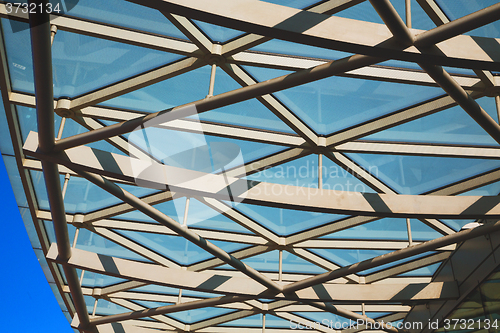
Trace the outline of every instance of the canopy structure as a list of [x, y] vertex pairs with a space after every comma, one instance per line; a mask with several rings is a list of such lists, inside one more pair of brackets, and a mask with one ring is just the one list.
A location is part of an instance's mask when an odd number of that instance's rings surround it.
[[29, 2], [1, 1], [0, 86], [3, 110], [0, 114], [0, 148], [34, 248], [74, 331], [95, 333], [214, 332], [294, 332], [301, 329], [318, 332], [497, 332], [499, 326], [500, 182], [500, 4], [492, 0], [215, 0], [35, 0]]

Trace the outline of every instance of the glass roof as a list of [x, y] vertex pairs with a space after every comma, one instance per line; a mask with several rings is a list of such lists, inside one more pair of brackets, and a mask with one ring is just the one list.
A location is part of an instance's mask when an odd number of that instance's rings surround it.
[[[78, 309], [79, 323], [103, 328], [108, 320], [114, 332], [122, 332], [117, 323], [147, 331], [236, 331], [266, 328], [287, 332], [297, 329], [291, 324], [324, 322], [341, 324], [361, 318], [402, 324], [412, 308], [440, 298], [408, 293], [432, 283], [457, 245], [452, 236], [472, 222], [494, 224], [500, 215], [496, 201], [500, 191], [500, 140], [498, 84], [499, 59], [495, 55], [500, 21], [474, 20], [474, 29], [456, 37], [453, 31], [436, 45], [436, 54], [398, 39], [407, 32], [425, 41], [427, 31], [490, 6], [499, 12], [497, 1], [411, 1], [408, 9], [403, 1], [288, 1], [205, 1], [121, 0], [65, 0], [63, 11], [52, 16], [52, 41], [30, 43], [44, 40], [17, 6], [0, 2], [1, 31], [0, 60], [0, 149], [28, 234], [49, 282], [70, 322]], [[427, 242], [444, 237], [445, 245], [437, 247]], [[405, 27], [407, 10], [411, 17], [411, 31]], [[392, 283], [390, 294], [378, 286]], [[153, 309], [140, 315], [129, 312]], [[50, 58], [41, 52], [50, 49]]]

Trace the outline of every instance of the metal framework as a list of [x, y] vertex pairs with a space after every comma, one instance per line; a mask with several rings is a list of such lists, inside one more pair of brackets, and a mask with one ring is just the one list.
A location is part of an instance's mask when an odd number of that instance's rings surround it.
[[[478, 98], [494, 99], [500, 115], [500, 39], [472, 36], [467, 33], [500, 19], [500, 3], [451, 21], [435, 0], [407, 1], [403, 18], [388, 0], [369, 0], [370, 9], [376, 11], [384, 24], [345, 18], [336, 14], [359, 9], [364, 0], [326, 0], [298, 9], [258, 0], [119, 0], [160, 13], [186, 37], [176, 38], [103, 21], [61, 14], [10, 12], [8, 3], [0, 2], [0, 17], [30, 25], [34, 92], [15, 90], [4, 25], [0, 38], [0, 88], [17, 166], [36, 230], [54, 280], [72, 320], [71, 326], [81, 332], [239, 332], [293, 332], [301, 325], [318, 332], [363, 332], [375, 324], [379, 331], [403, 332], [396, 322], [444, 320], [497, 266], [500, 201], [499, 196], [458, 195], [500, 181], [499, 165], [406, 195], [385, 174], [373, 172], [352, 154], [422, 158], [448, 158], [494, 162], [500, 160], [500, 125], [477, 103]], [[405, 86], [442, 88], [443, 93], [326, 134], [320, 133], [281, 92], [332, 77], [343, 77], [360, 82], [390, 82]], [[58, 30], [179, 56], [178, 60], [75, 96], [54, 98], [52, 46], [58, 39]], [[130, 134], [153, 127], [158, 131], [224, 139], [280, 147], [278, 151], [215, 172], [186, 169], [174, 156], [170, 162], [160, 159], [157, 151], [133, 141]], [[365, 137], [454, 108], [465, 113], [495, 141], [491, 145], [435, 142], [408, 138], [395, 130], [393, 140], [372, 140]], [[176, 79], [209, 65], [208, 96], [152, 113], [132, 108], [106, 106], [106, 102], [164, 81]], [[238, 108], [240, 102], [255, 100], [291, 131], [264, 130], [255, 122], [244, 126], [225, 121], [194, 121], [192, 109], [201, 114], [227, 107]], [[262, 219], [239, 208], [238, 203], [319, 214], [343, 214], [325, 223], [307, 225], [289, 233], [279, 233]], [[316, 155], [316, 188], [272, 182], [266, 171]], [[89, 184], [108, 193], [113, 202], [91, 211], [70, 211], [64, 201], [67, 189], [85, 183], [88, 196]], [[148, 239], [158, 236], [185, 239], [210, 254], [204, 259], [186, 264], [152, 246]], [[347, 177], [354, 176], [370, 191], [341, 191], [325, 187], [323, 166], [333, 162]], [[275, 39], [296, 43], [293, 47], [349, 53], [333, 60], [295, 54], [291, 50], [257, 51], [253, 48]], [[360, 232], [360, 227], [384, 218], [406, 219], [408, 239]], [[198, 213], [195, 202], [245, 231], [240, 233], [220, 226], [197, 227], [186, 222]], [[119, 252], [104, 254], [79, 242], [79, 232], [89, 232], [134, 256], [124, 257]], [[202, 26], [206, 24], [242, 31], [241, 35], [220, 43], [212, 40]], [[438, 27], [425, 31], [411, 28], [415, 5]], [[36, 108], [38, 127], [24, 134], [20, 119], [25, 108]], [[35, 193], [34, 174], [42, 171], [50, 208], [44, 207]], [[216, 72], [222, 72], [241, 87], [217, 94]], [[460, 231], [451, 227], [444, 219], [474, 219], [485, 225]], [[274, 271], [252, 264], [252, 259], [278, 252], [279, 258]], [[363, 326], [331, 328], [313, 315], [319, 313], [338, 322], [363, 320]], [[99, 286], [85, 285], [85, 273], [118, 278], [117, 282]], [[348, 262], [338, 254], [342, 250], [373, 251], [368, 259]], [[248, 68], [292, 71], [268, 80], [257, 79]], [[433, 231], [425, 240], [413, 238], [410, 217]], [[186, 322], [173, 315], [206, 309], [208, 314], [199, 321]], [[185, 199], [185, 210], [176, 218], [160, 206]], [[296, 256], [308, 269], [284, 269], [284, 256]], [[479, 251], [482, 259], [458, 270], [457, 262], [468, 261], [468, 251]], [[102, 303], [119, 306], [121, 313], [100, 313]], [[63, 137], [64, 129], [74, 123], [86, 129]], [[147, 162], [151, 172], [139, 176], [133, 166]], [[245, 246], [227, 252], [220, 243], [227, 241]], [[439, 264], [436, 274], [417, 274], [418, 270]], [[130, 193], [143, 186], [154, 190], [143, 196]], [[262, 318], [258, 326], [244, 321], [257, 315]], [[93, 147], [93, 143], [107, 142], [108, 151]], [[46, 6], [47, 0], [29, 0], [30, 4]], [[143, 214], [147, 219], [127, 218], [125, 214]], [[142, 242], [130, 234], [144, 232]], [[427, 326], [410, 331], [432, 332]], [[188, 256], [188, 247], [175, 250]], [[352, 230], [349, 237], [336, 236]], [[67, 230], [76, 230], [73, 240]], [[60, 120], [59, 133], [53, 125]]]

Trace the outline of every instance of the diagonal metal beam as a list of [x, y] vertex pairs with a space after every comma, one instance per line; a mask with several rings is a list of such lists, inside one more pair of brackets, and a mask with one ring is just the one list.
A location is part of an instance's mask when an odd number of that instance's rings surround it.
[[445, 236], [416, 245], [386, 254], [367, 260], [363, 261], [329, 272], [325, 273], [297, 282], [287, 285], [283, 289], [283, 293], [293, 292], [335, 279], [341, 277], [393, 262], [402, 259], [409, 257], [455, 243], [461, 242], [465, 240], [491, 233], [500, 229], [500, 221], [472, 229], [464, 230], [454, 234]]

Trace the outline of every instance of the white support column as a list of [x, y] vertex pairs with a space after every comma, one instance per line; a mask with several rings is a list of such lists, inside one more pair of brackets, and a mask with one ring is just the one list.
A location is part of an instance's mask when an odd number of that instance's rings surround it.
[[322, 167], [323, 167], [322, 158], [323, 155], [322, 154], [318, 154], [318, 189], [321, 189], [322, 187], [323, 182]]
[[406, 218], [407, 231], [408, 235], [409, 246], [412, 246], [413, 244], [411, 230], [410, 218]]
[[283, 250], [279, 250], [279, 282], [282, 282], [282, 266], [283, 254]]
[[411, 13], [411, 0], [405, 0], [406, 18], [406, 25], [408, 28], [412, 28]]
[[500, 95], [496, 95], [495, 97], [495, 101], [497, 112], [498, 120], [500, 124]]

